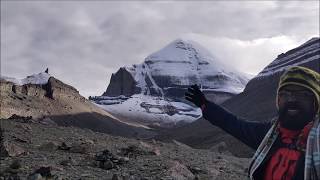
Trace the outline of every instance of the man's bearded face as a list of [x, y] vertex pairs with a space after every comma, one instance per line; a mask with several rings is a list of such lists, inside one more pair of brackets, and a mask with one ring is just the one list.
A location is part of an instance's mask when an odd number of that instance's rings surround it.
[[282, 127], [293, 130], [299, 130], [304, 128], [304, 126], [314, 119], [315, 115], [316, 115], [315, 98], [314, 94], [309, 90], [303, 87], [299, 86], [291, 85], [287, 85], [280, 89], [278, 98], [279, 112], [278, 110], [280, 123]]

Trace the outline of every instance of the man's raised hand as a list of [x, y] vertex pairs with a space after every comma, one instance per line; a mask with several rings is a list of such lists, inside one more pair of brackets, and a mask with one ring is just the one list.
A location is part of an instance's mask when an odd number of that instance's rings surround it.
[[196, 106], [201, 107], [207, 103], [207, 101], [204, 95], [201, 91], [197, 85], [192, 85], [192, 86], [187, 89], [189, 90], [185, 93], [185, 97], [186, 99], [187, 100], [195, 104]]

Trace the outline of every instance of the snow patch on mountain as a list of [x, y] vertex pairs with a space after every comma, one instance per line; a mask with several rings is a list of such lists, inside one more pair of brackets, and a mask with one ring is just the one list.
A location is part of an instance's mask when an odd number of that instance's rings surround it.
[[108, 112], [110, 112], [116, 116], [122, 116], [129, 117], [132, 119], [139, 119], [147, 124], [151, 124], [158, 123], [161, 125], [166, 124], [174, 125], [179, 122], [184, 122], [189, 123], [194, 121], [198, 119], [202, 116], [200, 109], [194, 107], [182, 102], [170, 101], [164, 99], [160, 97], [157, 97], [140, 94], [136, 94], [129, 98], [121, 97], [126, 99], [108, 97], [100, 96], [95, 98], [95, 104]]
[[0, 78], [13, 83], [17, 85], [33, 84], [37, 84], [41, 85], [42, 84], [46, 84], [51, 76], [51, 75], [45, 72], [41, 72], [41, 73], [31, 75], [26, 77], [27, 78], [19, 79], [5, 76], [1, 76]]

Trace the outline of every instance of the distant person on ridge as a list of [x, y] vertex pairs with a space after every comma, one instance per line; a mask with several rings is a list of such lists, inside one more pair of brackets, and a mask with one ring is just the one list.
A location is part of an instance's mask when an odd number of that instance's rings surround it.
[[248, 177], [253, 180], [320, 180], [320, 135], [319, 114], [320, 110], [319, 106], [320, 98], [320, 74], [307, 68], [297, 66], [289, 69], [281, 76], [277, 92], [277, 99], [278, 117], [268, 123], [254, 122], [250, 122], [237, 117], [213, 102], [208, 101], [197, 85], [191, 86], [185, 94], [186, 99], [190, 101], [202, 109], [203, 117], [211, 123], [221, 128], [252, 148], [256, 150], [249, 167]]

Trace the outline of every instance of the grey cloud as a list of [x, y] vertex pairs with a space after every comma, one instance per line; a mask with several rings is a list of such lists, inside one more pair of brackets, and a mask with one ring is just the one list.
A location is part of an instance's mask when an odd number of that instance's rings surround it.
[[[226, 52], [234, 52], [240, 57], [253, 59], [262, 54], [273, 60], [268, 55], [273, 56], [278, 51], [273, 51], [269, 43], [246, 48], [254, 49], [267, 47], [268, 50], [259, 54], [246, 52], [244, 48], [232, 44], [239, 41], [248, 42], [257, 39], [284, 36], [291, 38], [297, 44], [312, 37], [309, 36], [319, 34], [319, 7], [314, 5], [318, 2], [287, 2], [271, 1], [257, 2], [253, 1], [239, 2], [234, 1], [226, 2], [219, 1], [213, 2], [208, 1], [196, 2], [147, 2], [143, 1], [119, 2], [112, 1], [76, 2], [69, 1], [55, 2], [45, 2], [35, 1], [25, 2], [19, 1], [13, 2], [3, 1], [1, 7], [1, 74], [17, 77], [21, 77], [41, 71], [47, 66], [51, 69], [51, 73], [62, 80], [76, 87], [84, 95], [100, 95], [106, 88], [112, 72], [116, 72], [119, 67], [142, 62], [146, 56], [164, 46], [175, 39], [192, 34], [200, 35], [195, 40], [203, 43], [210, 51], [223, 50], [218, 48], [219, 43], [213, 43], [208, 41], [215, 41], [219, 39], [225, 48], [229, 48]], [[256, 72], [267, 60], [260, 63], [248, 63], [245, 59], [237, 61], [233, 60], [234, 56], [224, 56], [223, 53], [217, 52], [220, 56], [251, 72]]]

